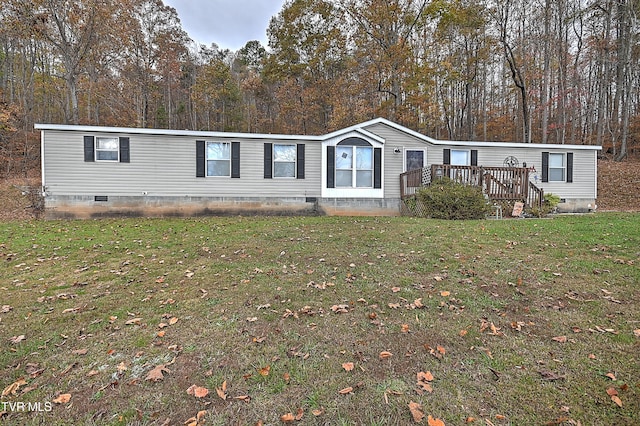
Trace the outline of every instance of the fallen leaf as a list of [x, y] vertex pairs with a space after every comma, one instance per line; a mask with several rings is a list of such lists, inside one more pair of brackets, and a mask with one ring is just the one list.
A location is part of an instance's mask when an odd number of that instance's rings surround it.
[[349, 305], [345, 304], [341, 304], [339, 305], [333, 305], [331, 308], [331, 310], [335, 313], [348, 313], [349, 311]]
[[450, 296], [450, 292], [448, 291], [441, 291], [440, 294], [442, 297], [446, 297]]
[[430, 383], [434, 378], [431, 372], [427, 371], [428, 372], [418, 372], [416, 379], [416, 384], [418, 388], [417, 393], [421, 394], [425, 391], [430, 393], [434, 391]]
[[226, 380], [224, 381], [223, 382], [221, 388], [216, 388], [216, 392], [219, 397], [224, 400], [226, 400], [228, 396], [226, 392], [227, 384]]
[[16, 394], [17, 390], [22, 386], [27, 384], [27, 383], [24, 378], [19, 378], [18, 380], [11, 384], [6, 387], [5, 388], [2, 392], [1, 396], [3, 397]]
[[437, 345], [436, 350], [437, 348], [437, 350], [440, 354], [444, 355], [446, 354], [446, 350], [443, 346]]
[[411, 330], [410, 329], [408, 324], [402, 324], [401, 327], [401, 332], [403, 333], [407, 333]]
[[348, 387], [341, 390], [337, 392], [342, 395], [345, 395], [353, 392], [353, 387]]
[[606, 391], [609, 396], [617, 396], [618, 394], [617, 390], [615, 388], [609, 387]]
[[293, 422], [295, 419], [293, 413], [287, 413], [283, 415], [280, 418], [282, 422], [287, 423]]
[[387, 351], [382, 351], [381, 353], [380, 351], [379, 358], [382, 360], [389, 359], [392, 355], [392, 353]]
[[60, 394], [59, 396], [52, 400], [53, 403], [58, 404], [65, 404], [69, 402], [71, 398], [71, 394], [67, 393], [65, 394]]
[[312, 414], [317, 417], [318, 416], [322, 415], [324, 413], [324, 409], [314, 409], [313, 411], [312, 409]]
[[164, 330], [162, 330], [157, 333], [157, 337], [164, 337], [166, 333], [166, 331]]
[[636, 337], [640, 338], [640, 329], [637, 329], [633, 331], [633, 332], [635, 336]]
[[464, 330], [460, 330], [459, 335], [461, 337], [467, 336], [465, 335], [469, 332], [467, 330], [463, 329]]
[[303, 420], [302, 419], [304, 415], [304, 410], [301, 408], [300, 407], [297, 411], [295, 418], [296, 422], [297, 421]]
[[614, 381], [616, 381], [617, 380], [615, 375], [611, 372], [610, 372], [605, 375], [605, 376], [609, 378]]
[[346, 371], [352, 371], [354, 368], [354, 363], [350, 362], [347, 362], [342, 364], [342, 368]]
[[623, 405], [621, 399], [617, 396], [613, 395], [615, 396], [611, 396], [611, 400], [618, 406], [619, 406], [621, 409]]
[[435, 418], [434, 418], [430, 415], [429, 414], [427, 421], [428, 419], [428, 426], [445, 426], [445, 424], [442, 420]]
[[269, 375], [270, 371], [270, 365], [266, 365], [268, 366], [262, 368], [258, 370], [259, 374], [265, 377]]
[[170, 370], [166, 368], [166, 364], [162, 364], [155, 367], [151, 370], [150, 371], [145, 378], [145, 380], [150, 381], [156, 382], [161, 380], [164, 378], [163, 373], [170, 373]]
[[8, 340], [13, 344], [17, 344], [26, 339], [25, 335], [21, 335], [17, 336], [14, 336], [9, 339]]
[[140, 325], [142, 320], [142, 318], [133, 318], [131, 319], [126, 321], [125, 324], [126, 325]]
[[552, 338], [552, 340], [561, 343], [566, 343], [567, 341], [567, 337], [565, 336], [559, 336]]
[[[190, 418], [186, 421], [184, 423], [185, 426], [197, 426], [202, 425], [204, 424], [203, 419], [207, 412], [206, 410], [200, 410], [196, 415], [196, 416]], [[168, 424], [166, 421], [162, 424]]]
[[10, 312], [13, 308], [12, 306], [8, 305], [2, 305], [2, 307], [0, 309], [0, 313], [6, 313]]
[[400, 291], [401, 289], [398, 287], [392, 287], [392, 289], [391, 289], [393, 293], [396, 293]]
[[417, 379], [419, 380], [426, 381], [430, 382], [434, 380], [434, 377], [430, 371], [426, 371], [428, 372], [421, 372], [417, 373]]
[[75, 350], [72, 351], [72, 354], [77, 355], [84, 355], [88, 353], [88, 349], [84, 348], [83, 349], [79, 349]]
[[417, 423], [422, 421], [422, 420], [425, 416], [422, 410], [422, 408], [420, 404], [412, 401], [410, 401], [408, 405], [409, 408], [414, 421]]
[[[209, 390], [208, 389], [204, 387], [200, 387], [194, 384], [187, 389], [187, 394], [195, 396], [197, 398], [202, 398], [208, 395], [209, 394]], [[226, 399], [226, 393], [224, 398], [221, 399]], [[220, 393], [217, 394], [220, 395]]]

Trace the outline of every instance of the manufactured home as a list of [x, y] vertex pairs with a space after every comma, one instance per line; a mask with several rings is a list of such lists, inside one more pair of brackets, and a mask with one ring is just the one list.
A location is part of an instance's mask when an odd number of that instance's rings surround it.
[[41, 131], [42, 179], [46, 216], [50, 218], [84, 218], [108, 216], [185, 216], [239, 214], [401, 215], [405, 199], [414, 194], [417, 189], [442, 176], [482, 186], [489, 201], [511, 199], [533, 204], [541, 202], [544, 192], [560, 196], [559, 212], [585, 212], [595, 208], [597, 193], [597, 155], [600, 147], [576, 145], [556, 145], [436, 140], [385, 119], [379, 118], [320, 136], [262, 134], [45, 124], [36, 124], [35, 128]]

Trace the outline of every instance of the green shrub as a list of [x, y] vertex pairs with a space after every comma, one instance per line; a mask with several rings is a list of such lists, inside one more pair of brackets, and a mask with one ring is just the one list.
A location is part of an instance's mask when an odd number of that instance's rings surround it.
[[416, 194], [416, 198], [421, 205], [424, 216], [437, 219], [461, 220], [466, 219], [480, 219], [485, 217], [490, 211], [490, 206], [488, 205], [480, 187], [461, 184], [445, 177], [445, 178], [432, 182], [430, 186], [420, 189]]
[[533, 206], [530, 210], [531, 214], [538, 217], [545, 217], [550, 213], [554, 212], [561, 199], [558, 195], [551, 193], [545, 193], [544, 195], [543, 202], [541, 208], [537, 206]]

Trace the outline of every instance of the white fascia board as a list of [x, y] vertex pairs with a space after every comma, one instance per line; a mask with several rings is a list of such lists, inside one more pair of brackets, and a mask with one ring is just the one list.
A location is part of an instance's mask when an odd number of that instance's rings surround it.
[[225, 138], [248, 139], [260, 139], [264, 140], [269, 139], [305, 141], [320, 141], [325, 138], [321, 136], [299, 135], [265, 134], [251, 133], [241, 133], [206, 131], [180, 130], [137, 128], [72, 125], [48, 124], [35, 123], [34, 128], [38, 130], [72, 131], [87, 132], [117, 133], [134, 134], [158, 135], [177, 136], [187, 136], [203, 138]]

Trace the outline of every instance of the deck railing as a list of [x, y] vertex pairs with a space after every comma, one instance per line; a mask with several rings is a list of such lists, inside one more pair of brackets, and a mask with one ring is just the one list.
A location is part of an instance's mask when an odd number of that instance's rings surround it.
[[544, 191], [529, 181], [529, 169], [516, 167], [488, 167], [435, 164], [428, 169], [416, 169], [400, 174], [400, 192], [403, 199], [413, 196], [420, 187], [425, 186], [442, 177], [447, 177], [459, 183], [482, 187], [484, 193], [493, 201], [524, 201], [529, 207], [537, 206], [541, 208], [544, 196]]
[[420, 187], [424, 186], [429, 182], [423, 182], [423, 169], [416, 169], [400, 174], [400, 182], [401, 198], [404, 199], [413, 196]]

